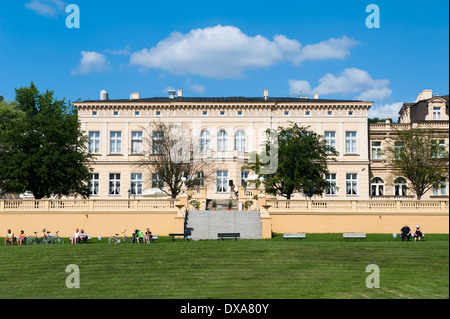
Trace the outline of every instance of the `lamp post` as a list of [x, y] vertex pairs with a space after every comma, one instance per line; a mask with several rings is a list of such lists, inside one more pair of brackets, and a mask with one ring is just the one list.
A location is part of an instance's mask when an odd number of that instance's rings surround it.
[[127, 193], [128, 193], [128, 208], [130, 208], [130, 201], [131, 189], [129, 189]]

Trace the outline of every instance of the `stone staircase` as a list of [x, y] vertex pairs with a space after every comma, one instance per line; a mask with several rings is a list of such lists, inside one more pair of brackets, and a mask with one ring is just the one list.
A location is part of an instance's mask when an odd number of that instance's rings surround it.
[[202, 211], [190, 210], [186, 215], [185, 228], [185, 232], [190, 233], [193, 240], [208, 239], [217, 239], [217, 233], [240, 233], [240, 239], [262, 239], [262, 225], [259, 212], [255, 211], [221, 210], [212, 211], [208, 210]]

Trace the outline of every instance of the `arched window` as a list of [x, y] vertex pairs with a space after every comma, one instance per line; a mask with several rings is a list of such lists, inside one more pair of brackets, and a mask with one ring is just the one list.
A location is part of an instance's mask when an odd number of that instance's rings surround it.
[[394, 195], [397, 196], [407, 196], [407, 182], [405, 178], [401, 177], [397, 177], [394, 181]]
[[210, 149], [210, 135], [209, 131], [205, 130], [202, 130], [200, 134], [200, 150], [202, 153], [208, 151], [206, 150]]
[[220, 152], [227, 151], [228, 149], [227, 144], [228, 146], [228, 135], [226, 131], [224, 130], [220, 130], [217, 137], [217, 151]]
[[384, 194], [384, 182], [382, 178], [378, 177], [374, 177], [371, 181], [371, 196], [383, 196]]
[[238, 152], [242, 152], [242, 153], [246, 151], [245, 148], [246, 140], [244, 131], [240, 130], [235, 133], [235, 148]]

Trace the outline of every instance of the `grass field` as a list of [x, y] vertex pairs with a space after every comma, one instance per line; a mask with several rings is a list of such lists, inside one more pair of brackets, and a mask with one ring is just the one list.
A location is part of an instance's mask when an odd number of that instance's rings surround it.
[[[307, 234], [307, 238], [302, 242], [291, 240], [287, 242], [276, 234], [271, 240], [183, 241], [173, 242], [162, 236], [156, 244], [125, 244], [109, 245], [105, 239], [101, 241], [94, 237], [89, 244], [70, 245], [66, 239], [66, 245], [3, 246], [4, 238], [0, 243], [0, 298], [178, 298], [182, 299], [209, 298], [255, 299], [328, 298], [449, 298], [449, 235], [427, 235], [425, 240], [420, 242], [407, 242], [395, 241], [391, 235], [367, 234], [367, 240], [345, 242], [340, 234]], [[68, 274], [65, 270], [68, 264], [77, 264], [80, 270], [80, 289], [68, 289], [65, 284]], [[370, 264], [376, 264], [380, 270], [380, 288], [366, 288], [366, 267]]]

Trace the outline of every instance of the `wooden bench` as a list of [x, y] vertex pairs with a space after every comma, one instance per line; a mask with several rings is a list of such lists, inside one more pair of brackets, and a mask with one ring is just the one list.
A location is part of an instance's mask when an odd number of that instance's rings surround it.
[[[190, 234], [184, 233], [173, 233], [169, 234], [169, 237], [172, 238], [173, 241], [175, 241], [175, 239], [187, 239], [185, 240], [189, 241], [189, 237], [187, 236]], [[178, 238], [181, 237], [183, 238]]]
[[158, 241], [158, 235], [151, 235], [150, 238], [150, 243], [154, 243], [157, 239]]
[[218, 233], [217, 236], [223, 240], [226, 238], [234, 238], [236, 241], [239, 237], [240, 239], [240, 233]]
[[[76, 242], [78, 243], [83, 242], [85, 243], [91, 239], [91, 235], [87, 235], [85, 240], [80, 240], [80, 239]], [[73, 236], [70, 236], [69, 238], [69, 242], [71, 243]]]
[[366, 234], [364, 233], [343, 233], [343, 239], [346, 239], [347, 242], [350, 239], [360, 239], [361, 241], [366, 238]]
[[301, 240], [306, 238], [306, 234], [304, 233], [285, 233], [284, 235], [283, 233], [283, 238], [287, 240], [288, 241], [290, 239], [300, 239], [300, 242]]

